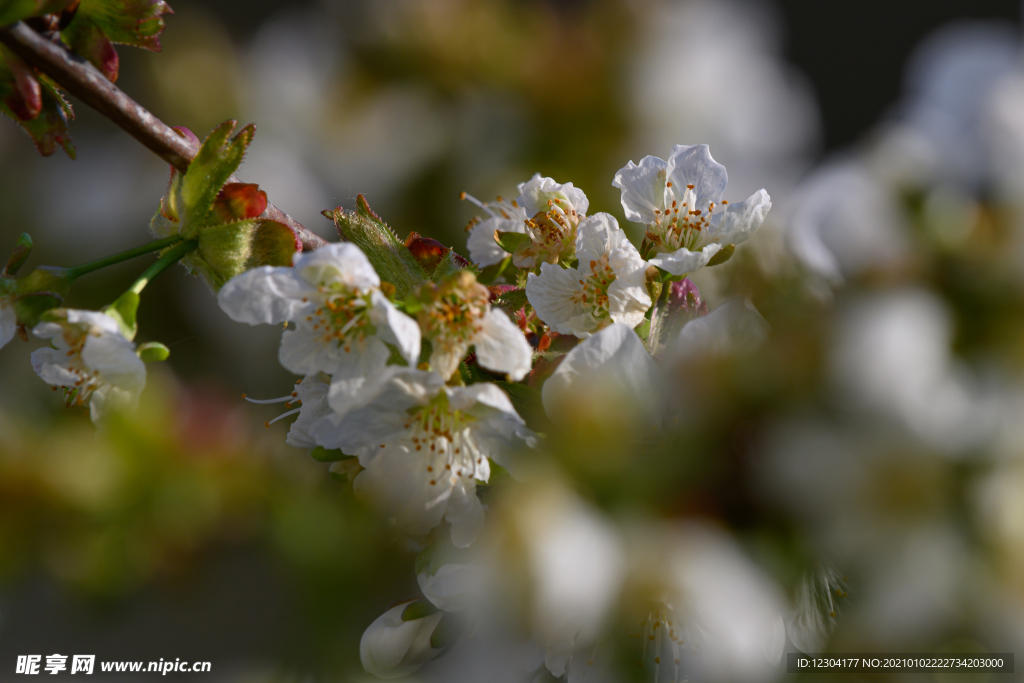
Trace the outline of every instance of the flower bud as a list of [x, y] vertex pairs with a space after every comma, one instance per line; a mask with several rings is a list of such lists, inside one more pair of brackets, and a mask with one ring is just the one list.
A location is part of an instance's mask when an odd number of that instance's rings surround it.
[[443, 616], [444, 612], [436, 612], [421, 618], [406, 620], [402, 617], [410, 605], [403, 603], [390, 609], [374, 621], [365, 631], [360, 641], [360, 654], [363, 667], [368, 673], [383, 679], [393, 679], [409, 674], [437, 655], [440, 651], [430, 646], [431, 636]]

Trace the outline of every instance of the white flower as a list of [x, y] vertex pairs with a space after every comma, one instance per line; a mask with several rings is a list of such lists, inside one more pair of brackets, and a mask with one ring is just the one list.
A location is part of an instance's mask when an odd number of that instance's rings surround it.
[[490, 474], [489, 457], [508, 467], [508, 450], [522, 444], [533, 446], [534, 439], [508, 398], [495, 384], [483, 383], [462, 387], [448, 387], [437, 373], [395, 367], [390, 368], [377, 395], [360, 408], [342, 416], [331, 415], [317, 423], [313, 434], [320, 445], [357, 456], [364, 469], [354, 480], [355, 493], [374, 502], [400, 527], [414, 534], [424, 534], [446, 518], [451, 524], [452, 541], [457, 547], [466, 547], [475, 539], [483, 524], [483, 509], [476, 495], [476, 481], [486, 482]]
[[483, 588], [484, 578], [482, 569], [475, 565], [450, 563], [440, 566], [433, 575], [427, 570], [416, 575], [418, 583], [423, 594], [435, 607], [446, 612], [463, 611], [479, 599]]
[[548, 416], [557, 423], [576, 422], [582, 417], [604, 425], [635, 422], [644, 419], [658, 421], [659, 409], [658, 405], [662, 387], [659, 368], [633, 329], [624, 324], [614, 324], [585, 340], [570, 351], [542, 387], [542, 402]]
[[267, 422], [267, 426], [296, 413], [298, 417], [291, 425], [285, 442], [296, 448], [312, 449], [318, 445], [312, 435], [312, 430], [318, 421], [332, 412], [328, 402], [330, 386], [330, 378], [320, 373], [313, 373], [297, 381], [293, 392], [288, 396], [273, 399], [259, 400], [243, 396], [248, 402], [256, 404], [267, 404], [284, 403], [286, 408], [298, 403], [301, 407], [290, 410]]
[[767, 337], [771, 327], [748, 299], [732, 299], [720, 305], [709, 314], [688, 321], [673, 338], [669, 339], [663, 355], [658, 358], [669, 363], [681, 361], [687, 358], [707, 354], [722, 354], [750, 352], [757, 348]]
[[227, 282], [217, 295], [220, 306], [232, 319], [253, 325], [293, 322], [296, 328], [284, 332], [279, 354], [281, 365], [298, 375], [323, 372], [332, 376], [328, 402], [335, 411], [343, 413], [358, 406], [365, 396], [371, 395], [391, 353], [385, 343], [393, 344], [408, 363], [415, 364], [420, 352], [420, 330], [413, 320], [396, 309], [381, 292], [379, 277], [361, 250], [352, 243], [335, 243], [314, 251], [295, 254], [293, 268], [265, 266], [247, 271]]
[[471, 271], [463, 270], [439, 283], [427, 282], [416, 293], [422, 306], [416, 315], [424, 336], [432, 344], [429, 366], [447, 380], [455, 372], [471, 346], [475, 348], [476, 357], [481, 366], [493, 371], [506, 373], [512, 381], [519, 381], [531, 371], [532, 349], [521, 331], [503, 311], [490, 307], [488, 289], [477, 282]]
[[403, 603], [388, 610], [374, 621], [365, 631], [360, 642], [360, 655], [364, 670], [378, 678], [389, 679], [397, 678], [413, 672], [439, 654], [439, 650], [431, 647], [430, 641], [434, 630], [445, 613], [439, 612], [417, 619], [405, 621], [402, 617], [409, 604]]
[[516, 200], [509, 202], [500, 197], [494, 202], [482, 202], [464, 192], [463, 196], [482, 209], [488, 214], [488, 218], [472, 226], [467, 242], [467, 247], [472, 261], [482, 268], [498, 263], [510, 255], [495, 241], [495, 232], [503, 232], [526, 233], [525, 223], [530, 217], [525, 209], [517, 204]]
[[558, 333], [571, 334], [584, 338], [613, 323], [622, 323], [632, 328], [640, 324], [652, 303], [646, 287], [646, 270], [648, 266], [610, 214], [600, 213], [581, 221], [577, 232], [575, 246], [579, 264], [575, 269], [542, 262], [539, 275], [530, 272], [526, 286], [526, 294], [538, 317]]
[[547, 177], [541, 177], [539, 173], [519, 187], [520, 194], [514, 202], [527, 213], [526, 232], [531, 238], [530, 242], [520, 247], [513, 256], [513, 265], [525, 269], [531, 269], [542, 263], [557, 263], [571, 258], [576, 240], [576, 230], [581, 220], [585, 217], [590, 204], [585, 194], [570, 183], [559, 184]]
[[742, 203], [731, 205], [721, 199], [728, 181], [727, 169], [712, 158], [707, 145], [675, 145], [668, 161], [652, 156], [644, 157], [638, 166], [630, 162], [616, 173], [612, 185], [621, 189], [621, 200], [627, 219], [646, 226], [646, 235], [656, 256], [649, 259], [650, 263], [674, 275], [685, 275], [705, 266], [722, 248], [745, 241], [759, 228], [772, 204], [766, 190], [759, 190]]
[[52, 348], [39, 348], [31, 354], [32, 365], [39, 377], [55, 387], [64, 387], [67, 406], [89, 404], [91, 420], [96, 423], [115, 410], [135, 407], [145, 384], [146, 373], [144, 364], [136, 354], [134, 344], [124, 337], [117, 322], [105, 313], [72, 309], [52, 313], [60, 316], [60, 320], [40, 323], [32, 330], [36, 336], [51, 341]]

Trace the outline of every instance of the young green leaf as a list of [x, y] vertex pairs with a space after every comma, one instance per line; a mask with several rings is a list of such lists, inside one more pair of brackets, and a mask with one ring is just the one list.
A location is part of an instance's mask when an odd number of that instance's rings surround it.
[[170, 353], [169, 349], [161, 343], [157, 342], [147, 342], [139, 346], [136, 351], [139, 358], [145, 363], [165, 361], [169, 357]]

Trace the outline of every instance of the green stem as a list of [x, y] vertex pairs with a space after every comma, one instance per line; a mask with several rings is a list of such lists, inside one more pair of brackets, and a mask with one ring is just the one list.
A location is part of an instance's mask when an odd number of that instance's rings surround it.
[[132, 249], [68, 269], [66, 271], [70, 279], [73, 280], [80, 276], [154, 251], [158, 251], [181, 241], [181, 235], [173, 235], [166, 238], [150, 242]]
[[187, 254], [198, 247], [198, 240], [193, 239], [181, 243], [171, 249], [143, 272], [128, 290], [136, 294], [140, 294], [147, 284], [172, 265], [176, 263]]

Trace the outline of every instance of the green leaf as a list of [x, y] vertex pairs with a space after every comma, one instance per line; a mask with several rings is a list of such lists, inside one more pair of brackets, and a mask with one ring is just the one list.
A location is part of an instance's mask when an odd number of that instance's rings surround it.
[[403, 621], [411, 621], [421, 619], [437, 612], [438, 610], [430, 601], [423, 598], [419, 598], [408, 605], [403, 611], [401, 617]]
[[157, 342], [148, 342], [139, 346], [136, 351], [139, 358], [145, 363], [165, 361], [169, 357], [170, 353], [169, 349], [164, 344]]
[[73, 0], [0, 0], [0, 25], [6, 25], [27, 18], [61, 11], [70, 4]]
[[504, 258], [501, 262], [483, 268], [479, 273], [477, 278], [479, 283], [486, 285], [492, 284], [505, 270], [511, 262], [511, 256]]
[[506, 251], [510, 254], [514, 254], [517, 249], [524, 243], [528, 243], [532, 240], [528, 234], [508, 231], [495, 231], [494, 237], [496, 242]]
[[310, 450], [310, 455], [312, 459], [318, 462], [335, 462], [350, 457], [346, 455], [339, 449], [329, 450], [321, 446], [318, 446]]
[[455, 253], [454, 249], [449, 249], [438, 265], [436, 267], [431, 275], [431, 279], [437, 283], [449, 276], [461, 270], [466, 269], [466, 266], [461, 263], [462, 257]]
[[634, 328], [635, 331], [640, 338], [640, 339], [645, 340], [647, 339], [650, 333], [651, 329], [651, 322], [649, 319], [645, 319], [645, 320]]
[[493, 305], [505, 311], [510, 317], [523, 308], [529, 303], [524, 288], [519, 288], [508, 291], [501, 295], [493, 303]]
[[102, 0], [83, 0], [68, 27], [61, 32], [61, 38], [71, 51], [89, 61], [112, 83], [118, 79], [119, 65], [119, 58], [116, 50], [101, 26], [90, 13], [88, 8], [102, 2]]
[[365, 254], [382, 280], [395, 286], [397, 300], [404, 300], [415, 287], [427, 280], [427, 274], [408, 249], [397, 237], [390, 227], [371, 210], [362, 194], [357, 197], [357, 211], [349, 211], [339, 207], [332, 211], [326, 211], [322, 214], [334, 221], [340, 237], [357, 245]]
[[518, 414], [533, 431], [542, 433], [550, 431], [551, 424], [544, 410], [540, 391], [522, 384], [503, 381], [497, 381], [496, 385], [506, 392]]
[[453, 613], [446, 613], [441, 619], [430, 636], [430, 648], [442, 650], [442, 653], [437, 656], [439, 657], [454, 646], [464, 631], [464, 622], [459, 616]]
[[[213, 130], [204, 142], [182, 178], [180, 186], [182, 225], [193, 227], [205, 223], [222, 188], [241, 163], [255, 132], [255, 126], [251, 123], [229, 139], [237, 124], [236, 120], [228, 120]], [[193, 232], [182, 236], [189, 238], [196, 236]]]
[[737, 245], [733, 244], [730, 244], [725, 246], [714, 255], [709, 261], [707, 265], [709, 266], [715, 266], [724, 263], [730, 259], [735, 251]]
[[140, 297], [136, 292], [129, 290], [123, 294], [109, 306], [102, 311], [116, 320], [121, 328], [123, 336], [132, 341], [137, 333], [137, 313]]

